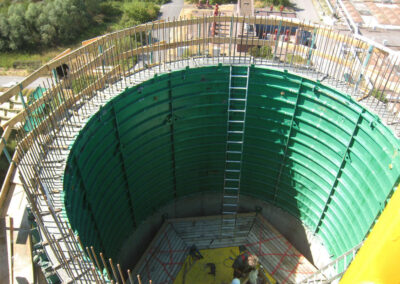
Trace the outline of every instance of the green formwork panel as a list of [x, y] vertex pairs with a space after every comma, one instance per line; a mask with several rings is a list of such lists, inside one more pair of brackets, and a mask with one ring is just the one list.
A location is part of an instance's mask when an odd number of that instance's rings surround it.
[[[160, 208], [176, 199], [197, 193], [210, 192], [222, 193], [225, 169], [230, 67], [219, 65], [178, 71], [158, 76], [141, 84], [126, 90], [102, 108], [90, 119], [73, 144], [68, 160], [64, 178], [65, 208], [71, 226], [79, 235], [85, 246], [94, 246], [97, 253], [102, 251], [109, 257], [116, 259], [123, 244], [140, 224]], [[332, 256], [338, 256], [363, 240], [397, 183], [400, 171], [399, 141], [377, 117], [364, 109], [349, 97], [319, 83], [279, 70], [251, 67], [249, 83], [241, 181], [241, 194], [262, 200], [281, 208], [299, 219], [312, 231], [321, 237]], [[246, 74], [247, 67], [233, 66], [235, 74]], [[235, 84], [245, 85], [245, 78], [233, 78]], [[243, 91], [232, 90], [232, 97], [243, 96]]]

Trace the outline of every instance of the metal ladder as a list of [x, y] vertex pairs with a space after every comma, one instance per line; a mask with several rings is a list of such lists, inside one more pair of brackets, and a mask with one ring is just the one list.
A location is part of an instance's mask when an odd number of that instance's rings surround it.
[[[221, 237], [234, 237], [236, 225], [236, 220], [239, 203], [240, 186], [242, 165], [243, 150], [248, 91], [250, 67], [248, 66], [245, 74], [234, 74], [234, 67], [230, 66], [229, 88], [227, 130], [227, 136], [225, 157], [224, 182], [222, 202], [222, 214]], [[244, 67], [235, 67], [242, 69]]]

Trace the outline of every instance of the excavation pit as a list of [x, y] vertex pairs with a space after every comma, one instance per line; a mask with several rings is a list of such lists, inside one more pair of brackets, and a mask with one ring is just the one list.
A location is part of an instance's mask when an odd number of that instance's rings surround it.
[[[101, 252], [116, 262], [122, 259], [122, 250], [138, 229], [164, 206], [168, 206], [188, 197], [211, 193], [215, 198], [209, 202], [217, 212], [221, 212], [222, 197], [227, 159], [227, 131], [240, 132], [230, 121], [243, 120], [242, 114], [228, 112], [228, 102], [243, 95], [244, 89], [229, 90], [230, 86], [242, 86], [248, 73], [249, 77], [241, 169], [240, 195], [249, 199], [249, 203], [262, 201], [289, 214], [304, 226], [303, 236], [308, 232], [319, 236], [332, 259], [336, 258], [360, 243], [366, 236], [397, 182], [400, 166], [398, 155], [399, 143], [392, 131], [382, 124], [377, 116], [369, 112], [348, 96], [318, 82], [285, 71], [256, 67], [219, 65], [199, 68], [189, 68], [164, 74], [127, 89], [100, 109], [86, 124], [72, 146], [64, 175], [64, 194], [65, 210], [72, 229], [77, 232], [84, 246], [93, 246], [97, 255]], [[152, 240], [148, 238], [134, 245], [145, 248]], [[243, 108], [243, 101], [237, 100], [237, 109]], [[189, 217], [190, 211], [183, 216], [177, 214], [169, 217]], [[191, 217], [202, 215], [196, 212]]]

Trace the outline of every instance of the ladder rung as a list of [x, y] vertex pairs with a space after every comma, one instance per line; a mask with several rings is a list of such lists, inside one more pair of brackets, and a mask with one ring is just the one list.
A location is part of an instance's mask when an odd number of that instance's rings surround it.
[[230, 87], [230, 89], [236, 89], [241, 90], [245, 90], [248, 88], [244, 87]]
[[224, 187], [224, 189], [233, 190], [238, 190], [238, 188], [236, 187]]
[[228, 120], [229, 123], [244, 123], [244, 121], [242, 120]]
[[224, 234], [228, 234], [231, 233], [232, 235], [235, 228], [235, 225], [228, 225], [226, 226], [221, 226], [221, 232], [222, 234], [226, 233]]
[[240, 181], [240, 179], [238, 179], [226, 178], [225, 181]]
[[235, 227], [235, 225], [230, 225], [226, 226], [221, 226], [221, 230], [233, 230]]
[[232, 130], [228, 130], [228, 133], [238, 134], [242, 134], [245, 132], [243, 131], [235, 130], [237, 131]]
[[245, 112], [245, 110], [229, 109], [227, 110], [230, 112]]
[[232, 199], [236, 199], [240, 197], [233, 195], [225, 195], [224, 198]]
[[225, 161], [228, 163], [242, 163], [240, 161], [230, 160]]
[[242, 141], [235, 141], [229, 140], [231, 141], [227, 141], [227, 143], [236, 144], [241, 144], [244, 142]]
[[234, 225], [221, 226], [221, 233], [224, 234], [232, 234], [233, 237], [233, 233], [235, 229], [235, 225], [233, 224]]
[[239, 205], [235, 204], [225, 204], [222, 206], [229, 207], [236, 207]]
[[232, 98], [228, 100], [232, 101], [246, 101], [246, 99], [238, 98]]
[[235, 216], [229, 217], [229, 216], [227, 217], [226, 215], [222, 215], [223, 218], [227, 218], [225, 219], [221, 219], [224, 221], [230, 221], [228, 222], [224, 222], [227, 224], [222, 224], [222, 226], [235, 226], [235, 223], [234, 223], [236, 219], [236, 217]]
[[247, 78], [247, 75], [231, 75], [231, 77], [243, 78]]
[[226, 151], [227, 153], [232, 154], [240, 154], [243, 152], [241, 151], [237, 151], [230, 150]]
[[237, 215], [237, 212], [235, 211], [223, 211], [223, 214], [226, 215]]
[[[224, 199], [226, 199], [226, 201], [230, 200], [232, 202], [236, 202], [239, 198], [239, 196], [231, 195], [228, 196], [226, 195], [225, 194]], [[225, 207], [225, 204], [224, 205]]]
[[226, 169], [225, 171], [227, 172], [240, 173], [240, 170], [234, 169]]

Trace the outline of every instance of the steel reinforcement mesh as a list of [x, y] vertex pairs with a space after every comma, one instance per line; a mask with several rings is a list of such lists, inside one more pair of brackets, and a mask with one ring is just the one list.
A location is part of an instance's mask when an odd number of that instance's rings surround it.
[[[65, 209], [71, 226], [79, 235], [85, 246], [94, 246], [96, 252], [103, 252], [107, 257], [116, 258], [123, 243], [147, 217], [151, 216], [158, 208], [177, 198], [201, 192], [223, 192], [230, 67], [220, 65], [177, 71], [162, 75], [126, 90], [107, 104], [89, 120], [75, 141], [70, 152], [64, 178], [64, 195]], [[321, 237], [330, 253], [336, 258], [363, 240], [387, 201], [400, 175], [399, 141], [377, 116], [367, 111], [348, 96], [321, 84], [289, 73], [265, 68], [251, 67], [250, 74], [244, 139], [241, 194], [260, 199], [277, 206], [298, 218], [312, 231]], [[247, 67], [235, 66], [235, 74], [246, 74]], [[239, 77], [231, 80], [246, 80]]]

